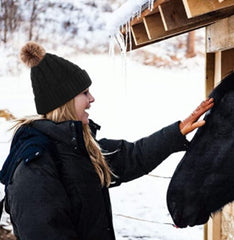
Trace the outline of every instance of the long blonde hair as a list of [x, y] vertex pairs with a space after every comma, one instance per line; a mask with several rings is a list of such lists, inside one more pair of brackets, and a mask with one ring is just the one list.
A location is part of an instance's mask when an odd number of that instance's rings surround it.
[[[111, 182], [111, 178], [112, 174], [113, 174], [106, 161], [97, 142], [94, 139], [92, 135], [88, 124], [83, 124], [83, 134], [86, 148], [89, 154], [91, 160], [94, 166], [95, 170], [99, 177], [102, 186], [109, 186]], [[55, 122], [60, 122], [70, 120], [78, 120], [75, 113], [74, 100], [75, 99], [72, 99], [60, 107], [59, 107], [52, 111], [44, 115], [38, 115], [28, 118], [24, 118], [17, 120], [17, 124], [15, 125], [16, 129], [20, 127], [22, 125], [28, 124], [36, 120], [43, 119], [47, 119], [51, 120]]]

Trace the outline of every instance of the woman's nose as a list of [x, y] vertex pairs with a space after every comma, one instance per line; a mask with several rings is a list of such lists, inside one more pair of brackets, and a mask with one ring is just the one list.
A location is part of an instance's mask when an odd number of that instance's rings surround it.
[[92, 95], [91, 93], [89, 99], [90, 103], [91, 103], [95, 101], [95, 99]]

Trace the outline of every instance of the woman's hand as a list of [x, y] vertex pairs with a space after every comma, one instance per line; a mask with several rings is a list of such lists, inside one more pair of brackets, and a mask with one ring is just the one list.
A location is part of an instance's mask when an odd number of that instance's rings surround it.
[[190, 116], [181, 122], [180, 121], [179, 127], [182, 134], [185, 135], [189, 133], [195, 129], [204, 125], [205, 123], [205, 121], [203, 120], [199, 121], [197, 120], [201, 117], [200, 116], [213, 107], [214, 103], [214, 99], [213, 98], [209, 98], [201, 103], [193, 112]]

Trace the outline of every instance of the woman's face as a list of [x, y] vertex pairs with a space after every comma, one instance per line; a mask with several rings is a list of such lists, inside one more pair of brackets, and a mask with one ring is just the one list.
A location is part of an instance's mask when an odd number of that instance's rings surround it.
[[74, 99], [74, 103], [75, 107], [76, 115], [79, 121], [82, 121], [83, 124], [88, 124], [89, 122], [89, 118], [88, 120], [89, 115], [85, 110], [89, 109], [91, 107], [91, 103], [95, 101], [94, 97], [90, 94], [89, 89], [88, 87], [87, 89], [82, 92], [75, 97]]

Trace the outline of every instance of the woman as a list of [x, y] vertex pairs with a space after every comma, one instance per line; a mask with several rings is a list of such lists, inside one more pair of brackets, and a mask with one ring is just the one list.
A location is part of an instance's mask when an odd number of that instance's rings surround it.
[[197, 120], [200, 116], [213, 106], [213, 99], [206, 100], [184, 121], [175, 123], [149, 136], [132, 143], [122, 140], [113, 140], [103, 139], [99, 141], [95, 140], [95, 133], [100, 127], [90, 120], [86, 111], [95, 100], [89, 90], [91, 81], [87, 73], [76, 65], [58, 56], [48, 53], [39, 45], [33, 42], [29, 42], [21, 49], [21, 60], [31, 68], [31, 78], [38, 118], [18, 120], [17, 129], [12, 142], [10, 153], [0, 173], [1, 182], [5, 184], [6, 190], [6, 196], [5, 203], [7, 212], [10, 214], [15, 234], [18, 240], [115, 240], [108, 188], [137, 178], [150, 172], [172, 153], [186, 149], [188, 144], [185, 135], [206, 122]]

